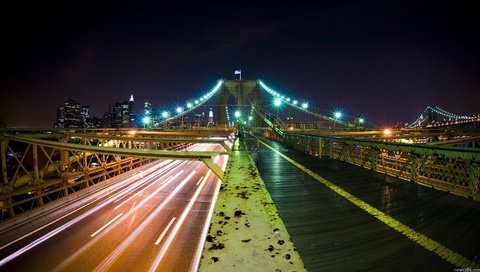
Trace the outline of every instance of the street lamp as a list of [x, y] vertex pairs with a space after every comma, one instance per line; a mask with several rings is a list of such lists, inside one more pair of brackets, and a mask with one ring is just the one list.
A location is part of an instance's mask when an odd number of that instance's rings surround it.
[[150, 124], [151, 120], [152, 119], [148, 116], [143, 117], [143, 120], [142, 120], [144, 124], [144, 128]]
[[364, 127], [365, 120], [362, 116], [358, 116], [355, 123], [355, 126], [361, 129]]
[[167, 124], [166, 120], [169, 116], [169, 112], [167, 111], [163, 111], [161, 115], [164, 120], [165, 128], [165, 129], [167, 128]]
[[276, 98], [274, 99], [275, 115], [275, 122], [278, 126], [278, 119], [280, 118], [279, 115], [279, 109], [282, 103], [282, 102], [280, 98]]
[[236, 122], [238, 134], [239, 133], [241, 132], [239, 131], [241, 126], [240, 120], [241, 112], [238, 110], [236, 110], [234, 114], [235, 117], [237, 122]]
[[334, 112], [333, 117], [334, 115], [333, 126], [333, 131], [335, 131], [336, 122], [340, 119], [341, 119], [342, 115], [343, 114], [339, 111], [335, 111], [337, 112]]
[[177, 113], [181, 115], [181, 126], [183, 126], [183, 116], [182, 111], [183, 113], [183, 108], [181, 107], [177, 107], [176, 110]]

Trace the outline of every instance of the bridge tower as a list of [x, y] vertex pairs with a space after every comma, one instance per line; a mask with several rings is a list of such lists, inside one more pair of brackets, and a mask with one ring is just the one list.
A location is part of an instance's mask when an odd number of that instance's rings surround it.
[[[228, 100], [232, 97], [234, 97], [236, 101], [238, 109], [241, 113], [241, 116], [248, 116], [250, 112], [251, 104], [260, 106], [263, 105], [263, 101], [260, 88], [258, 81], [254, 80], [225, 80], [224, 83], [223, 88], [220, 93], [218, 111], [218, 121], [219, 125], [223, 125], [227, 124], [227, 118], [224, 106], [228, 104]], [[261, 126], [263, 123], [262, 117], [255, 115], [252, 121], [251, 126]]]

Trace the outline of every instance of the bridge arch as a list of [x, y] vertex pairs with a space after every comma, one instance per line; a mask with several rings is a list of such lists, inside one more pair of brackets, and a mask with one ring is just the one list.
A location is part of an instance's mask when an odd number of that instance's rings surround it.
[[[218, 111], [218, 119], [219, 125], [226, 125], [228, 122], [224, 106], [227, 105], [229, 100], [233, 97], [236, 101], [236, 105], [241, 112], [242, 116], [248, 116], [251, 105], [263, 105], [263, 100], [258, 82], [259, 81], [253, 80], [225, 80], [222, 89], [220, 93]], [[253, 126], [261, 126], [263, 122], [261, 116], [255, 116]]]

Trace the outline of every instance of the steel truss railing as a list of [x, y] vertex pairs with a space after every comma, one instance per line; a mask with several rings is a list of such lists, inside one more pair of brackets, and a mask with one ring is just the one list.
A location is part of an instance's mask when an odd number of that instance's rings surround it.
[[263, 109], [256, 105], [251, 104], [254, 110], [273, 131], [277, 133], [280, 137], [285, 138], [285, 132], [282, 130], [285, 126], [279, 117], [275, 115], [270, 114]]
[[365, 140], [360, 140], [322, 136], [313, 136], [294, 134], [287, 134], [285, 140], [270, 131], [265, 130], [263, 135], [285, 143], [295, 149], [316, 157], [326, 156], [331, 158], [340, 160], [392, 176], [459, 195], [480, 200], [480, 153], [478, 149], [466, 148], [450, 148], [394, 143], [387, 143]]
[[[219, 166], [212, 161], [212, 156], [228, 152], [226, 132], [216, 133], [208, 132], [203, 136], [193, 133], [138, 131], [134, 134], [128, 133], [122, 134], [117, 131], [113, 133], [94, 133], [44, 134], [40, 133], [28, 134], [6, 134], [0, 135], [1, 145], [1, 160], [0, 214], [0, 221], [7, 219], [55, 200], [72, 194], [143, 165], [155, 159], [168, 159], [197, 160], [203, 162], [220, 178], [224, 175]], [[216, 143], [222, 145], [226, 152], [186, 151], [185, 147], [194, 143]]]

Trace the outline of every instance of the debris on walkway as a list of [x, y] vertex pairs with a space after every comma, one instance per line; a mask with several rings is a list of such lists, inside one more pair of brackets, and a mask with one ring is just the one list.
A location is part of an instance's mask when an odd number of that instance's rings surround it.
[[224, 178], [215, 207], [210, 228], [205, 244], [199, 271], [307, 271], [278, 213], [253, 161], [238, 138], [235, 143], [234, 150], [230, 156]]

